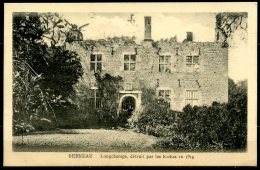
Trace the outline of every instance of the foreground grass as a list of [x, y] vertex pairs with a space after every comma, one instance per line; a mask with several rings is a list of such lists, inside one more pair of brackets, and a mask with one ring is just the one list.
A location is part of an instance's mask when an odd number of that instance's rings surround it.
[[13, 136], [13, 151], [22, 152], [85, 152], [148, 152], [152, 152], [156, 150], [152, 147], [157, 141], [157, 137], [142, 134], [126, 130], [115, 130], [93, 129], [75, 129], [71, 130], [61, 130], [57, 131], [37, 132], [25, 135], [23, 138], [23, 145], [21, 136]]

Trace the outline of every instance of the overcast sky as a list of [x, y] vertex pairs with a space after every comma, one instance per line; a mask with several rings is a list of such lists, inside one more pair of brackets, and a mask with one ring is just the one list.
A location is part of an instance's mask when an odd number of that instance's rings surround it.
[[[183, 41], [186, 37], [186, 32], [188, 31], [193, 32], [193, 40], [199, 42], [213, 42], [215, 38], [215, 13], [185, 13], [180, 14], [176, 13], [133, 13], [133, 18], [134, 22], [129, 22], [130, 17], [131, 13], [60, 13], [63, 17], [71, 23], [76, 24], [80, 26], [86, 23], [89, 23], [89, 25], [81, 30], [85, 39], [99, 39], [108, 37], [119, 36], [135, 36], [137, 39], [137, 43], [144, 39], [144, 16], [152, 16], [152, 36], [153, 40], [158, 40], [162, 38], [168, 38], [176, 36], [179, 42]], [[247, 52], [245, 49], [245, 44], [242, 44], [238, 47], [229, 49], [229, 76], [236, 81], [245, 79], [247, 76], [246, 67], [248, 67], [246, 58]]]
[[[74, 23], [80, 26], [86, 23], [90, 23], [89, 27], [85, 27], [82, 31], [85, 39], [93, 39], [109, 37], [125, 35], [130, 36], [136, 36], [138, 41], [144, 40], [144, 16], [148, 16], [148, 15], [152, 17], [152, 37], [154, 40], [158, 40], [162, 38], [167, 38], [177, 36], [178, 41], [182, 41], [185, 37], [188, 30], [194, 33], [194, 41], [214, 41], [214, 32], [215, 25], [214, 14], [205, 13], [201, 13], [179, 14], [165, 13], [155, 14], [151, 13], [147, 14], [141, 13], [135, 13], [133, 17], [134, 22], [129, 22], [130, 17], [130, 13], [73, 13], [75, 14], [67, 13], [62, 13], [63, 17], [67, 19], [69, 22]], [[206, 32], [207, 36], [204, 36]]]

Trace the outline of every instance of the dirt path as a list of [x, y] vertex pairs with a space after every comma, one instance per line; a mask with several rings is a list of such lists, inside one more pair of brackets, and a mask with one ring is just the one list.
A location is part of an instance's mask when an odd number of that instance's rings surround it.
[[103, 152], [107, 152], [111, 151], [115, 152], [126, 151], [134, 152], [139, 151], [144, 151], [148, 152], [150, 151], [154, 151], [152, 145], [156, 143], [157, 139], [156, 137], [142, 134], [130, 131], [116, 130], [90, 129], [75, 129], [71, 130], [63, 130], [59, 132], [52, 134], [38, 134], [28, 135], [24, 136], [24, 145], [20, 144], [22, 143], [21, 136], [13, 136], [13, 147], [14, 151], [21, 151], [38, 152], [42, 151], [45, 152], [58, 151], [62, 152], [77, 151], [91, 152], [92, 151]]

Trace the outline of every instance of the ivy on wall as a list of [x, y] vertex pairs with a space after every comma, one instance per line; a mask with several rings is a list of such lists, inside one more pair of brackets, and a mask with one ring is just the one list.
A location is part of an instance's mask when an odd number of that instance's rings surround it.
[[97, 86], [99, 90], [102, 100], [102, 107], [103, 108], [99, 109], [100, 121], [100, 123], [106, 125], [110, 124], [111, 125], [116, 123], [118, 109], [119, 103], [119, 92], [122, 88], [122, 77], [118, 76], [112, 76], [108, 74], [102, 75], [99, 73], [95, 73], [96, 80], [97, 82]]
[[135, 41], [136, 41], [136, 37], [120, 36], [122, 37], [108, 37], [104, 39], [93, 40], [91, 39], [85, 40], [82, 42], [80, 42], [82, 46], [89, 50], [91, 50], [95, 47], [100, 46], [109, 47], [113, 47], [115, 44], [120, 45], [137, 45]]

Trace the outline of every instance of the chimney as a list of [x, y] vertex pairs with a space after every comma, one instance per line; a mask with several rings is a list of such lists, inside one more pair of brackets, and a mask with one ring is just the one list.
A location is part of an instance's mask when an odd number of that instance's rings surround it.
[[151, 33], [151, 16], [146, 16], [144, 17], [145, 21], [145, 32], [144, 41], [151, 41], [152, 40]]
[[193, 41], [193, 33], [191, 32], [187, 32], [187, 35], [186, 40], [189, 41]]

